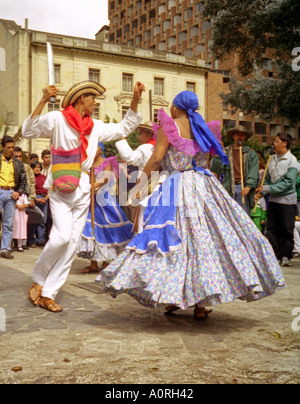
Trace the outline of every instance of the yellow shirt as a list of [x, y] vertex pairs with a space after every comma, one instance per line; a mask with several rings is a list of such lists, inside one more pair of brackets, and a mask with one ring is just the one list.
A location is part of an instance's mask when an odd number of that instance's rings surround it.
[[0, 174], [0, 186], [5, 187], [13, 187], [15, 186], [13, 161], [12, 157], [8, 163], [2, 153], [2, 160]]

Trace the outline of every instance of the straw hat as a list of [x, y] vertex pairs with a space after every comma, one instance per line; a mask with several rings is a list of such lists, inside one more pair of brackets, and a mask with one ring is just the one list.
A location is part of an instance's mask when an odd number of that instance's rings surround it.
[[74, 84], [69, 90], [68, 90], [62, 102], [62, 108], [66, 108], [67, 106], [71, 105], [82, 95], [89, 93], [96, 95], [94, 96], [99, 96], [103, 94], [106, 90], [102, 85], [94, 81], [88, 80]]
[[139, 125], [138, 129], [141, 129], [150, 133], [153, 134], [153, 130], [152, 126], [150, 122], [145, 122], [147, 123], [141, 124]]
[[236, 133], [244, 133], [246, 136], [246, 140], [250, 139], [253, 133], [251, 131], [247, 131], [245, 127], [241, 125], [237, 125], [239, 126], [232, 128], [228, 130], [226, 134], [229, 139], [233, 140], [233, 135]]

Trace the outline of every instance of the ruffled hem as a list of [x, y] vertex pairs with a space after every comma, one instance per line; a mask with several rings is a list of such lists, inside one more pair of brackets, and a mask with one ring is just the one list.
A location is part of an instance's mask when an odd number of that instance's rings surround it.
[[166, 224], [165, 226], [153, 228], [154, 227], [147, 228], [147, 225], [142, 233], [137, 234], [131, 242], [127, 245], [126, 250], [133, 250], [138, 254], [142, 254], [146, 253], [149, 248], [155, 246], [156, 250], [162, 255], [167, 255], [177, 250], [181, 247], [181, 240], [176, 229], [175, 230], [174, 224]]
[[[185, 261], [182, 250], [169, 257], [161, 257], [157, 261], [157, 255], [153, 248], [149, 253], [148, 260], [144, 261], [143, 256], [138, 257], [133, 251], [125, 251], [120, 254], [115, 261], [98, 276], [96, 281], [104, 283], [106, 292], [115, 298], [122, 293], [128, 294], [144, 306], [153, 308], [162, 305], [176, 305], [182, 309], [186, 309], [196, 304], [204, 307], [227, 303], [240, 300], [250, 303], [272, 295], [277, 291], [285, 287], [283, 276], [270, 275], [268, 279], [249, 267], [249, 271], [242, 279], [237, 268], [231, 268], [235, 273], [234, 277], [228, 273], [223, 273], [218, 271], [218, 267], [210, 266], [212, 275], [201, 277], [201, 263], [197, 270], [192, 268], [192, 263]], [[218, 277], [213, 276], [218, 272]]]
[[[178, 131], [178, 129], [173, 118], [167, 115], [165, 111], [161, 108], [158, 113], [158, 119], [163, 127], [165, 135], [166, 135], [170, 144], [175, 148], [180, 151], [187, 155], [193, 156], [200, 152], [201, 152], [200, 146], [198, 144], [195, 140], [187, 139], [181, 137]], [[153, 122], [154, 139], [156, 139], [158, 129], [161, 127]]]
[[82, 237], [80, 244], [77, 251], [77, 255], [82, 258], [91, 260], [96, 261], [99, 263], [104, 262], [110, 262], [117, 258], [117, 257], [124, 249], [128, 242], [128, 241], [118, 244], [109, 244], [111, 245], [104, 244], [102, 245], [98, 243], [92, 238]]
[[[164, 299], [162, 296], [158, 301], [152, 292], [146, 290], [148, 288], [142, 286], [129, 289], [122, 289], [124, 288], [117, 289], [114, 287], [104, 287], [105, 292], [110, 294], [114, 298], [123, 293], [127, 294], [136, 300], [137, 302], [146, 307], [153, 308], [168, 305], [173, 305], [185, 310], [198, 304], [201, 307], [215, 306], [219, 304], [231, 303], [236, 300], [240, 300], [249, 303], [257, 301], [270, 296], [286, 286], [278, 284], [273, 290], [266, 292], [255, 291], [258, 285], [250, 285], [245, 288], [245, 292], [240, 294], [224, 295], [220, 294], [222, 293], [209, 295], [200, 300], [195, 299], [188, 302], [190, 303], [185, 303], [179, 299]], [[103, 274], [101, 274], [96, 278], [96, 282], [103, 282]]]

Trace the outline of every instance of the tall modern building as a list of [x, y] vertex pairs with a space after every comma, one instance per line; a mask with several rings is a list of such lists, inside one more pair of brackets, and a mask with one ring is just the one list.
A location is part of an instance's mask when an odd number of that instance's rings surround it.
[[209, 65], [212, 61], [212, 56], [209, 50], [210, 40], [210, 23], [201, 17], [201, 12], [204, 6], [204, 1], [187, 0], [109, 0], [109, 12], [110, 26], [109, 41], [115, 43], [164, 51], [172, 52], [187, 57], [196, 57], [207, 60]]
[[[210, 49], [212, 44], [210, 23], [202, 17], [202, 12], [205, 2], [197, 0], [108, 0], [108, 15], [111, 25], [103, 27], [100, 31], [104, 40], [112, 43], [130, 47], [137, 47], [172, 53], [183, 56], [187, 59], [192, 58], [200, 59], [207, 70], [206, 77], [205, 120], [220, 120], [222, 125], [225, 129], [240, 124], [253, 132], [258, 142], [264, 145], [270, 144], [280, 130], [291, 134], [296, 144], [299, 144], [300, 134], [300, 127], [291, 128], [282, 120], [278, 120], [268, 123], [254, 116], [244, 116], [241, 111], [233, 115], [229, 108], [225, 107], [219, 94], [228, 92], [228, 82], [231, 73], [236, 74], [237, 55], [233, 55], [225, 61], [221, 62], [215, 59]], [[267, 77], [272, 77], [274, 73], [271, 61], [272, 54], [266, 49], [263, 74]]]

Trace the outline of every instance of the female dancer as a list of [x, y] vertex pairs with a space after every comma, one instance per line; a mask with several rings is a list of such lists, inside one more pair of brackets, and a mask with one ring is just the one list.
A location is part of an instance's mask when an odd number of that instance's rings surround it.
[[120, 255], [101, 273], [100, 277], [113, 297], [124, 292], [130, 295], [143, 305], [151, 307], [166, 303], [166, 313], [195, 306], [194, 313], [196, 319], [205, 320], [209, 312], [204, 307], [241, 299], [250, 302], [273, 294], [276, 290], [285, 286], [282, 273], [270, 244], [239, 205], [230, 196], [210, 171], [204, 169], [207, 160], [206, 153], [213, 149], [221, 158], [224, 163], [228, 162], [220, 144], [208, 128], [201, 115], [195, 112], [198, 107], [198, 98], [193, 92], [185, 91], [176, 96], [171, 107], [171, 118], [161, 109], [158, 118], [161, 123], [160, 128], [154, 128], [157, 134], [155, 150], [144, 169], [145, 177], [139, 184], [141, 189], [152, 171], [157, 171], [159, 166], [170, 173], [169, 177], [151, 197], [145, 211], [143, 232], [135, 236]]
[[[116, 156], [105, 158], [101, 153], [104, 148], [103, 143], [99, 143], [99, 148], [93, 166], [95, 170], [95, 176], [96, 180], [95, 187], [95, 191], [100, 191], [95, 196], [95, 230], [94, 235], [92, 230], [91, 215], [91, 207], [90, 207], [87, 220], [78, 250], [78, 256], [91, 260], [90, 265], [83, 269], [81, 273], [99, 272], [102, 269], [119, 254], [133, 237], [132, 228], [132, 224], [128, 219], [110, 192], [114, 187], [119, 174], [119, 165]], [[100, 270], [98, 267], [98, 262], [100, 265]]]

